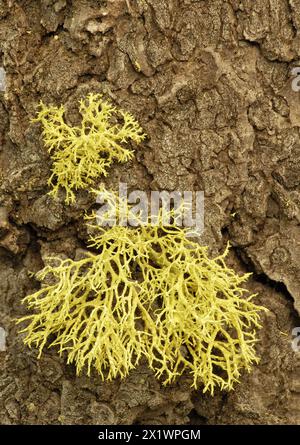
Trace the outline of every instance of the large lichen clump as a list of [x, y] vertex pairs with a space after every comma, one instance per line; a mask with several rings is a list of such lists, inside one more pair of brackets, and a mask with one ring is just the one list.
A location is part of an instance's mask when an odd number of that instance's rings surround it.
[[[255, 351], [261, 308], [253, 302], [254, 295], [248, 295], [243, 285], [250, 275], [240, 275], [226, 266], [225, 259], [228, 249], [220, 256], [214, 259], [208, 257], [206, 248], [189, 238], [185, 229], [177, 226], [174, 219], [166, 226], [160, 212], [157, 225], [149, 223], [134, 227], [117, 226], [105, 228], [93, 222], [89, 223], [91, 252], [79, 260], [52, 258], [37, 277], [44, 285], [40, 290], [24, 299], [32, 313], [17, 322], [27, 322], [22, 332], [26, 333], [25, 344], [39, 348], [40, 356], [45, 346], [57, 347], [60, 354], [66, 353], [68, 363], [74, 363], [78, 374], [84, 370], [89, 376], [93, 366], [103, 379], [123, 378], [145, 358], [150, 367], [165, 384], [173, 382], [176, 377], [187, 372], [192, 375], [192, 386], [213, 393], [216, 386], [229, 391], [239, 379], [242, 369], [250, 370], [252, 364], [259, 361]], [[126, 213], [131, 210], [125, 205]]]
[[[86, 99], [81, 99], [79, 109], [82, 119], [80, 126], [69, 126], [64, 119], [65, 107], [48, 106], [41, 102], [39, 112], [33, 122], [41, 122], [43, 129], [43, 137], [44, 143], [50, 154], [52, 161], [52, 173], [47, 184], [51, 187], [50, 195], [56, 197], [60, 188], [65, 189], [65, 203], [69, 204], [75, 201], [75, 190], [89, 188], [102, 175], [106, 176], [108, 169], [113, 161], [125, 162], [133, 158], [133, 150], [124, 148], [122, 144], [132, 141], [138, 144], [146, 137], [140, 126], [130, 113], [118, 109], [109, 103], [103, 100], [101, 95], [90, 93]], [[122, 120], [120, 124], [117, 119]]]

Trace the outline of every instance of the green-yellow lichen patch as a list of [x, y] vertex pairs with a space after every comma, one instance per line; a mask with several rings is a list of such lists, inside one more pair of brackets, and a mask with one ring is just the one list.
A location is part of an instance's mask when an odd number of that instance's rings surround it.
[[250, 274], [240, 275], [226, 266], [225, 259], [228, 249], [219, 257], [210, 260], [206, 248], [186, 237], [186, 230], [171, 223], [166, 227], [159, 216], [157, 225], [145, 224], [135, 228], [118, 226], [105, 228], [90, 222], [90, 247], [94, 250], [78, 261], [54, 259], [36, 276], [45, 285], [39, 291], [25, 298], [24, 302], [33, 313], [17, 321], [27, 323], [22, 332], [26, 333], [25, 344], [39, 348], [40, 356], [45, 346], [57, 347], [60, 354], [66, 352], [68, 363], [74, 363], [78, 374], [84, 370], [89, 375], [93, 366], [103, 379], [123, 378], [145, 357], [150, 367], [165, 384], [173, 382], [176, 377], [186, 372], [191, 374], [193, 388], [201, 386], [204, 391], [214, 392], [215, 386], [229, 391], [239, 379], [242, 369], [250, 370], [252, 364], [259, 361], [255, 351], [261, 310], [265, 309], [252, 302], [255, 295], [248, 295], [243, 286]]
[[[132, 140], [138, 144], [146, 137], [140, 126], [130, 113], [118, 109], [109, 103], [103, 100], [101, 95], [90, 93], [85, 100], [81, 99], [79, 109], [82, 119], [80, 126], [69, 126], [64, 120], [65, 107], [47, 106], [41, 102], [37, 116], [32, 122], [41, 122], [43, 129], [43, 139], [52, 159], [52, 174], [47, 184], [51, 187], [50, 195], [56, 196], [60, 187], [66, 191], [65, 203], [69, 204], [75, 201], [75, 191], [79, 189], [85, 189], [91, 186], [98, 177], [102, 175], [106, 176], [108, 168], [114, 161], [125, 162], [131, 159], [134, 151], [122, 146]], [[117, 122], [117, 118], [121, 119], [122, 123]]]

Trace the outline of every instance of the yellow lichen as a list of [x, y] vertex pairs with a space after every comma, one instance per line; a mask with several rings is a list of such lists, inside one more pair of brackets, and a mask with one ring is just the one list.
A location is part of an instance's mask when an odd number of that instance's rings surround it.
[[[248, 295], [243, 286], [250, 274], [240, 276], [225, 264], [228, 246], [223, 254], [211, 260], [208, 256], [206, 248], [186, 236], [186, 230], [171, 222], [168, 226], [164, 226], [160, 212], [157, 225], [143, 223], [138, 227], [116, 227], [105, 228], [95, 224], [95, 215], [89, 216], [90, 248], [94, 250], [80, 260], [52, 258], [43, 270], [36, 275], [45, 286], [23, 300], [33, 313], [20, 319], [18, 323], [27, 322], [22, 332], [26, 333], [25, 344], [39, 348], [39, 357], [45, 346], [58, 348], [59, 354], [66, 353], [68, 363], [74, 363], [78, 374], [85, 370], [89, 376], [94, 367], [103, 379], [123, 378], [143, 359], [147, 359], [149, 366], [165, 384], [173, 382], [177, 376], [187, 372], [192, 375], [192, 386], [213, 393], [216, 386], [226, 391], [232, 389], [235, 382], [239, 381], [242, 369], [250, 370], [252, 364], [259, 361], [255, 351], [261, 308], [252, 301], [255, 295]], [[119, 213], [130, 212], [130, 207], [123, 202], [123, 210], [119, 208], [120, 202], [116, 199]]]
[[[107, 171], [113, 161], [125, 162], [131, 159], [133, 155], [133, 150], [125, 148], [121, 145], [133, 140], [137, 145], [145, 138], [142, 129], [130, 113], [118, 109], [102, 99], [102, 95], [90, 93], [85, 100], [80, 100], [79, 110], [82, 117], [81, 126], [70, 126], [64, 121], [65, 107], [47, 106], [41, 102], [39, 112], [33, 122], [41, 122], [43, 129], [43, 137], [44, 143], [52, 158], [52, 174], [47, 184], [52, 188], [49, 195], [56, 196], [60, 188], [64, 189], [66, 193], [65, 202], [69, 204], [75, 201], [75, 190], [89, 188], [100, 175], [107, 176]], [[122, 119], [122, 124], [117, 123], [116, 118]]]

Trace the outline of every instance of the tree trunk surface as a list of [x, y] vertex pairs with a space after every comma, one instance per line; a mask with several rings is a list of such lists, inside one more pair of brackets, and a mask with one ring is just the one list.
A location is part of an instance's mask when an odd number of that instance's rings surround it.
[[[300, 325], [300, 107], [300, 94], [292, 85], [292, 72], [300, 58], [300, 0], [274, 0], [75, 0], [0, 0], [0, 64], [6, 71], [6, 91], [0, 95], [0, 325], [7, 338], [0, 351], [0, 424], [300, 424], [300, 353], [293, 348], [293, 329]], [[227, 263], [239, 272], [254, 272], [247, 287], [258, 294], [258, 302], [270, 309], [263, 317], [257, 349], [261, 360], [251, 373], [243, 373], [240, 383], [229, 393], [217, 391], [214, 396], [193, 390], [184, 375], [173, 385], [164, 387], [146, 365], [138, 366], [126, 379], [102, 382], [99, 376], [76, 376], [74, 368], [49, 348], [38, 361], [36, 350], [25, 347], [13, 319], [28, 313], [20, 300], [40, 287], [39, 283], [28, 273], [41, 270], [46, 256], [57, 255], [75, 259], [85, 247], [85, 235], [82, 214], [94, 204], [85, 192], [79, 192], [76, 205], [66, 206], [62, 199], [54, 200], [49, 197], [47, 182], [51, 170], [51, 160], [43, 144], [40, 126], [30, 123], [40, 99], [47, 104], [66, 105], [68, 122], [78, 121], [78, 100], [91, 92], [100, 92], [117, 106], [129, 111], [138, 119], [148, 137], [137, 149], [133, 160], [123, 165], [114, 165], [104, 183], [113, 190], [122, 181], [132, 190], [203, 190], [205, 194], [205, 226], [201, 241], [212, 257], [223, 251], [228, 240], [233, 245]]]

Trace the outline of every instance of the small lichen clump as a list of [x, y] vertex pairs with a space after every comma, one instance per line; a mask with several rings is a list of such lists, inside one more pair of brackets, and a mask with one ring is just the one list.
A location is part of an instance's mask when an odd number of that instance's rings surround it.
[[[138, 144], [146, 137], [140, 126], [130, 113], [118, 109], [109, 103], [103, 100], [101, 95], [90, 93], [85, 100], [80, 100], [79, 110], [82, 117], [81, 126], [69, 126], [64, 120], [65, 107], [48, 106], [41, 102], [39, 112], [33, 122], [41, 122], [43, 129], [43, 137], [44, 143], [51, 156], [52, 162], [52, 173], [47, 184], [51, 187], [50, 195], [57, 196], [59, 189], [64, 189], [66, 193], [65, 200], [66, 204], [74, 203], [75, 199], [75, 190], [89, 188], [102, 175], [106, 176], [108, 169], [113, 161], [125, 162], [133, 158], [133, 150], [125, 148], [121, 145], [127, 143], [131, 140]], [[122, 124], [117, 122], [117, 118], [122, 120]]]
[[117, 226], [106, 228], [90, 223], [90, 247], [94, 249], [81, 260], [51, 258], [44, 269], [36, 277], [45, 284], [40, 290], [24, 299], [28, 307], [35, 312], [17, 321], [28, 323], [22, 331], [26, 333], [25, 344], [39, 348], [39, 357], [45, 346], [51, 347], [56, 346], [60, 354], [66, 352], [68, 363], [75, 363], [78, 375], [84, 369], [89, 376], [93, 366], [103, 379], [124, 378], [144, 357], [158, 378], [162, 378], [165, 384], [173, 382], [175, 378], [187, 371], [192, 375], [192, 386], [213, 393], [216, 386], [229, 391], [239, 379], [242, 369], [250, 370], [252, 364], [259, 361], [255, 351], [261, 308], [253, 302], [254, 295], [248, 295], [242, 285], [248, 279], [249, 273], [241, 276], [226, 266], [225, 259], [228, 249], [220, 256], [214, 259], [208, 258], [207, 249], [186, 236], [186, 231], [172, 222], [165, 227], [160, 216], [157, 225], [145, 224], [133, 228]]

